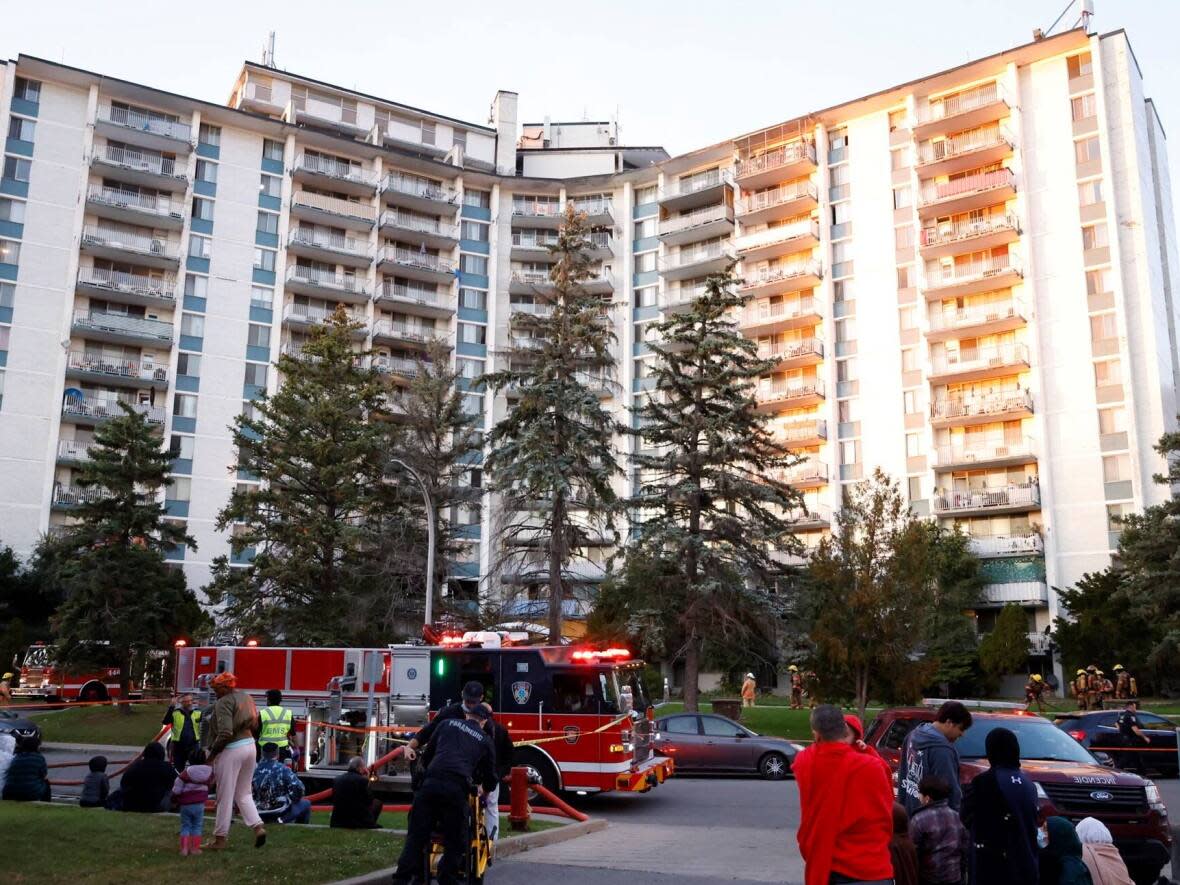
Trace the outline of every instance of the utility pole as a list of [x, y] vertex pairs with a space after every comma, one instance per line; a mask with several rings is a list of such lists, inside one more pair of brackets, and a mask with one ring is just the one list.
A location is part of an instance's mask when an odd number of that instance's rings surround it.
[[426, 571], [426, 594], [424, 624], [430, 626], [433, 619], [434, 569], [436, 518], [434, 506], [428, 487], [419, 474], [403, 460], [396, 458], [391, 458], [390, 463], [399, 466], [411, 475], [420, 487], [426, 507], [428, 544]]

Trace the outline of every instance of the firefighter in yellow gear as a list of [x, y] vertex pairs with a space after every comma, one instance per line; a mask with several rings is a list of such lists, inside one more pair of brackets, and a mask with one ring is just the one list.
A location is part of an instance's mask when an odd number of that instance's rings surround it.
[[1104, 708], [1106, 702], [1112, 699], [1114, 694], [1114, 684], [1110, 679], [1106, 677], [1104, 671], [1099, 670], [1098, 673], [1101, 685], [1100, 690], [1100, 708]]
[[1079, 709], [1084, 711], [1088, 709], [1088, 678], [1086, 670], [1082, 669], [1077, 669], [1075, 678], [1070, 684]]
[[1030, 710], [1033, 703], [1037, 704], [1039, 712], [1043, 713], [1045, 709], [1043, 695], [1047, 691], [1048, 687], [1043, 678], [1040, 674], [1032, 674], [1025, 686], [1026, 704], [1026, 711]]
[[1113, 670], [1116, 675], [1115, 683], [1114, 698], [1122, 700], [1133, 699], [1137, 698], [1137, 682], [1130, 672], [1124, 668], [1121, 664], [1115, 664]]
[[293, 713], [282, 706], [282, 696], [280, 690], [272, 689], [266, 692], [267, 705], [259, 710], [259, 715], [261, 726], [257, 743], [259, 748], [268, 743], [274, 743], [279, 749], [279, 759], [284, 760], [292, 758], [290, 741], [293, 736]]
[[1089, 709], [1094, 710], [1102, 709], [1102, 679], [1096, 665], [1092, 665], [1088, 666], [1086, 671], [1087, 685], [1086, 692]]
[[11, 682], [14, 678], [14, 674], [10, 672], [5, 672], [0, 680], [0, 706], [10, 704], [12, 699], [11, 692]]
[[793, 664], [789, 666], [790, 686], [790, 705], [791, 709], [802, 709], [802, 699], [804, 686], [803, 675], [797, 666]]

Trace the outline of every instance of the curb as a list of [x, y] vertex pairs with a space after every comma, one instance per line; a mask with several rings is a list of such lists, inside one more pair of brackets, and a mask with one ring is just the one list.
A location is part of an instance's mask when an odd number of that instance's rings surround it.
[[[501, 840], [496, 847], [496, 860], [499, 861], [527, 851], [563, 842], [606, 829], [609, 825], [605, 819], [592, 819], [584, 822], [569, 824], [561, 827]], [[390, 867], [333, 883], [333, 885], [375, 885], [375, 883], [388, 883], [396, 868]]]
[[[69, 743], [45, 742], [41, 744], [42, 749], [75, 752], [85, 752], [138, 753], [143, 751], [143, 746], [81, 744]], [[85, 765], [87, 760], [83, 760], [79, 765]]]

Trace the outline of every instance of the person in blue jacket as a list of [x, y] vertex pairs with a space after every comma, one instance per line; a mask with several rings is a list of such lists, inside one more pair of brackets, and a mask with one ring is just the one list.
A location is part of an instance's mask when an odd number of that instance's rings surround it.
[[901, 756], [898, 774], [898, 799], [911, 817], [922, 806], [919, 786], [923, 778], [929, 775], [940, 777], [951, 786], [948, 806], [956, 811], [960, 810], [962, 799], [959, 770], [959, 755], [953, 744], [972, 726], [972, 716], [965, 706], [957, 701], [947, 701], [939, 708], [934, 722], [923, 723], [911, 732], [907, 738]]

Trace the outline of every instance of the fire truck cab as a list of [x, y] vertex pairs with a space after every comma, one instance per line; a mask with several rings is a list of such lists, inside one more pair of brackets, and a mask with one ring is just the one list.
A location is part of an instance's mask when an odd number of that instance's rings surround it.
[[[22, 656], [16, 662], [17, 684], [10, 689], [14, 700], [55, 702], [66, 701], [96, 702], [120, 697], [120, 667], [63, 668], [57, 661], [54, 647], [43, 643], [35, 643], [27, 648]], [[142, 698], [142, 692], [133, 685], [130, 700]]]

